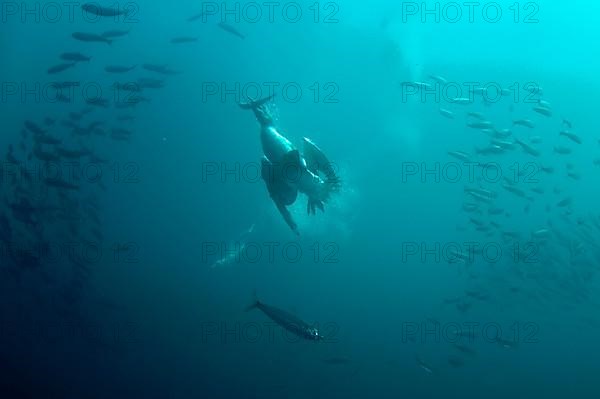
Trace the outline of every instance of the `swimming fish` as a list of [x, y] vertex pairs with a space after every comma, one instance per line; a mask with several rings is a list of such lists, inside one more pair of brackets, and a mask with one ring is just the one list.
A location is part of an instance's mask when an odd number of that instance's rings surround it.
[[103, 42], [108, 44], [112, 44], [112, 40], [106, 38], [96, 34], [93, 34], [81, 32], [76, 32], [72, 34], [72, 37], [76, 39], [77, 40], [87, 42]]
[[65, 63], [54, 66], [48, 69], [47, 72], [49, 74], [55, 74], [64, 71], [73, 67], [76, 65], [76, 62], [72, 62], [70, 63]]
[[78, 52], [68, 52], [66, 53], [62, 53], [60, 56], [61, 59], [66, 61], [83, 62], [89, 62], [91, 59], [91, 57], [86, 56]]
[[197, 37], [176, 37], [170, 40], [170, 42], [173, 44], [179, 44], [188, 43], [197, 42], [199, 38]]
[[314, 326], [309, 325], [309, 324], [288, 312], [276, 307], [265, 304], [255, 298], [254, 302], [244, 310], [249, 311], [255, 309], [259, 309], [273, 321], [288, 331], [306, 340], [318, 341], [324, 339], [324, 336], [320, 334], [319, 330]]
[[104, 70], [109, 73], [125, 73], [131, 71], [136, 68], [137, 64], [129, 67], [125, 66], [116, 66], [112, 65], [114, 66], [105, 66]]
[[578, 144], [581, 144], [582, 142], [581, 138], [577, 135], [568, 131], [564, 131], [564, 130], [559, 133], [560, 137], [561, 136], [567, 137], [568, 138], [574, 142]]
[[218, 25], [220, 28], [229, 33], [242, 39], [245, 39], [245, 36], [238, 31], [237, 29], [230, 25], [224, 22], [220, 22]]
[[122, 15], [127, 15], [129, 10], [123, 10], [110, 8], [101, 6], [96, 3], [85, 3], [80, 7], [85, 11], [89, 13], [97, 16], [106, 17], [110, 17]]

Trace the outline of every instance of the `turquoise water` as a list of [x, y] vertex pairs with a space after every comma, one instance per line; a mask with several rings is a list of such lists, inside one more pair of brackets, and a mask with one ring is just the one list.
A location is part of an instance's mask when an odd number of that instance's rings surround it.
[[[185, 2], [174, 4], [151, 2], [101, 3], [119, 15], [105, 16], [98, 7], [84, 10], [79, 3], [4, 2], [0, 11], [2, 134], [0, 305], [0, 387], [3, 397], [92, 398], [201, 398], [530, 397], [597, 397], [599, 306], [597, 274], [600, 257], [600, 216], [597, 211], [600, 151], [596, 113], [598, 6], [587, 2], [484, 2], [471, 5], [451, 2]], [[275, 94], [262, 109], [274, 119], [271, 125], [298, 150], [299, 167], [319, 180], [313, 199], [324, 203], [308, 216], [306, 186], [286, 205], [297, 231], [293, 232], [274, 204], [280, 191], [269, 192], [261, 174], [261, 127], [252, 111], [237, 105]], [[339, 181], [312, 167], [304, 136], [318, 146]], [[298, 191], [298, 179], [277, 174], [279, 186]], [[69, 52], [92, 58], [71, 64]], [[319, 340], [295, 327], [318, 330]]]

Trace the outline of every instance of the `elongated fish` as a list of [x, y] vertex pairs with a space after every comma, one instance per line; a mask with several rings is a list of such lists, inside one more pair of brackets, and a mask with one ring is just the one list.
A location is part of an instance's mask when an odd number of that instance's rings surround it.
[[475, 150], [478, 155], [494, 155], [501, 154], [505, 152], [505, 150], [503, 147], [496, 145], [491, 145], [484, 148], [476, 148]]
[[493, 136], [497, 138], [506, 138], [510, 136], [511, 136], [512, 133], [510, 129], [502, 129], [498, 130], [494, 130], [494, 132]]
[[534, 111], [540, 114], [545, 116], [550, 117], [552, 116], [552, 110], [544, 106], [537, 106], [533, 108]]
[[187, 19], [188, 22], [192, 22], [197, 20], [203, 17], [208, 14], [202, 12], [198, 14], [196, 14], [192, 16]]
[[471, 157], [468, 153], [460, 151], [451, 151], [447, 154], [465, 162], [469, 162], [471, 161]]
[[25, 121], [24, 123], [26, 128], [33, 133], [37, 135], [41, 135], [45, 134], [45, 130], [41, 129], [38, 125], [33, 122], [29, 121]]
[[473, 349], [463, 344], [454, 344], [454, 348], [463, 353], [470, 356], [474, 356], [478, 353]]
[[115, 65], [111, 66], [105, 66], [104, 70], [109, 73], [125, 73], [131, 71], [137, 67], [137, 65], [129, 66], [118, 66]]
[[538, 105], [546, 108], [550, 109], [551, 107], [549, 102], [541, 99], [538, 100]]
[[518, 188], [511, 185], [502, 184], [502, 187], [506, 190], [516, 195], [516, 196], [529, 199], [524, 191]]
[[96, 3], [85, 3], [80, 7], [85, 11], [91, 14], [103, 17], [110, 17], [122, 15], [127, 15], [129, 10], [121, 10], [117, 8], [115, 9], [101, 6]]
[[172, 75], [180, 73], [169, 68], [165, 65], [145, 64], [143, 64], [142, 67], [144, 69], [153, 72], [165, 75]]
[[482, 113], [476, 112], [468, 112], [467, 115], [469, 117], [475, 118], [480, 120], [484, 120], [485, 118], [485, 117]]
[[87, 99], [86, 102], [89, 105], [91, 105], [104, 108], [108, 108], [110, 104], [108, 100], [109, 99], [101, 98], [89, 98], [91, 99]]
[[568, 197], [562, 200], [557, 203], [557, 206], [562, 207], [570, 206], [572, 203], [572, 198], [570, 197]]
[[47, 72], [49, 74], [55, 74], [64, 71], [73, 67], [76, 65], [76, 62], [72, 62], [70, 63], [65, 63], [54, 66], [48, 69]]
[[542, 143], [542, 138], [539, 136], [533, 136], [529, 138], [529, 141], [533, 144], [538, 144]]
[[129, 34], [130, 30], [124, 31], [126, 30], [110, 30], [102, 33], [101, 36], [105, 38], [115, 38], [124, 36]]
[[472, 193], [487, 197], [487, 198], [494, 199], [492, 198], [497, 198], [498, 194], [498, 193], [493, 191], [481, 188], [475, 188], [465, 187], [464, 190], [465, 193], [472, 194]]
[[304, 339], [316, 341], [322, 340], [324, 338], [315, 326], [312, 326], [288, 312], [273, 306], [268, 305], [261, 302], [255, 298], [254, 302], [244, 310], [249, 311], [255, 309], [259, 309], [272, 320], [283, 328]]
[[545, 228], [541, 228], [532, 232], [532, 238], [539, 239], [548, 239], [550, 236], [550, 232], [549, 230]]
[[63, 141], [46, 134], [35, 135], [34, 139], [36, 143], [43, 144], [54, 145], [59, 144]]
[[520, 145], [524, 152], [531, 155], [536, 156], [536, 157], [540, 155], [540, 152], [536, 149], [524, 142], [518, 139], [515, 139], [515, 142]]
[[486, 224], [482, 221], [478, 219], [472, 218], [470, 218], [469, 221], [473, 224], [477, 226], [482, 226]]
[[536, 193], [539, 194], [544, 194], [545, 190], [541, 187], [533, 187], [531, 190]]
[[562, 146], [555, 146], [554, 149], [554, 153], [562, 155], [566, 155], [571, 154], [572, 150], [569, 148]]
[[44, 181], [47, 186], [55, 187], [56, 188], [72, 190], [77, 190], [80, 188], [79, 186], [65, 181], [60, 179], [49, 178], [45, 178]]
[[133, 93], [138, 93], [142, 91], [142, 87], [136, 83], [134, 82], [129, 82], [125, 83], [115, 82], [112, 87], [116, 90], [123, 91], [125, 91]]
[[72, 37], [77, 40], [87, 42], [103, 42], [108, 44], [112, 44], [112, 40], [106, 38], [96, 34], [93, 34], [81, 32], [76, 32], [72, 34]]
[[452, 99], [451, 98], [450, 102], [461, 105], [465, 105], [470, 104], [473, 102], [473, 99], [464, 97], [457, 97]]
[[473, 212], [478, 212], [479, 210], [479, 205], [476, 203], [464, 203], [462, 209], [466, 212], [472, 213]]
[[78, 87], [80, 84], [80, 82], [64, 81], [66, 82], [52, 82], [50, 86], [58, 90], [65, 89], [73, 88], [74, 87]]
[[431, 374], [433, 374], [433, 368], [417, 355], [416, 357], [416, 361], [419, 368], [423, 369], [426, 373]]
[[[232, 251], [227, 252], [227, 254], [222, 257], [214, 262], [209, 268], [218, 268], [226, 266], [230, 266], [236, 262], [238, 262], [241, 256], [240, 254], [245, 250], [246, 246], [246, 242], [243, 242], [234, 244], [236, 249]], [[128, 137], [129, 135], [118, 134], [113, 131], [112, 136], [121, 137]]]
[[477, 87], [470, 90], [470, 92], [474, 94], [483, 95], [487, 95], [487, 89], [483, 87]]
[[493, 198], [490, 198], [490, 197], [477, 192], [471, 191], [466, 191], [467, 194], [472, 196], [475, 200], [482, 201], [487, 203], [491, 203], [493, 200]]
[[496, 337], [495, 341], [496, 341], [497, 344], [504, 348], [509, 349], [514, 349], [518, 346], [516, 341], [515, 341], [504, 339], [500, 337]]
[[164, 80], [155, 79], [147, 78], [141, 78], [136, 81], [136, 82], [139, 87], [143, 89], [145, 88], [158, 89], [164, 87]]
[[441, 115], [449, 119], [454, 119], [454, 114], [452, 111], [442, 108], [440, 108], [439, 111]]
[[406, 82], [402, 82], [401, 85], [403, 86], [407, 86], [415, 88], [421, 90], [428, 90], [432, 88], [432, 85], [428, 83], [416, 81], [412, 82], [408, 81]]
[[542, 95], [543, 93], [543, 88], [535, 84], [530, 84], [532, 85], [526, 85], [524, 88], [525, 90], [530, 92], [532, 94]]
[[83, 62], [89, 62], [91, 59], [91, 57], [86, 56], [78, 52], [68, 52], [66, 53], [62, 53], [60, 56], [61, 59], [66, 61]]
[[430, 75], [429, 77], [433, 80], [440, 84], [442, 86], [447, 84], [448, 83], [447, 79], [439, 75]]
[[505, 140], [493, 139], [492, 138], [491, 143], [492, 145], [500, 147], [506, 150], [510, 150], [514, 148], [515, 147], [515, 143], [510, 141]]
[[121, 122], [131, 122], [135, 120], [135, 117], [131, 115], [119, 115], [118, 117], [117, 115], [117, 120]]
[[221, 29], [229, 33], [242, 39], [245, 39], [245, 36], [238, 31], [237, 29], [230, 25], [224, 22], [220, 22], [218, 25]]
[[467, 124], [467, 127], [477, 129], [488, 129], [493, 128], [493, 124], [492, 123], [488, 121], [482, 120], [483, 121], [476, 122], [472, 122]]
[[522, 126], [529, 128], [534, 128], [535, 126], [533, 122], [531, 120], [527, 119], [521, 119], [513, 121], [513, 125], [517, 125]]
[[492, 207], [488, 209], [488, 214], [493, 215], [499, 215], [505, 212], [503, 208]]
[[567, 137], [568, 138], [572, 141], [578, 144], [581, 144], [582, 142], [581, 138], [577, 135], [571, 132], [562, 130], [559, 134], [561, 136]]

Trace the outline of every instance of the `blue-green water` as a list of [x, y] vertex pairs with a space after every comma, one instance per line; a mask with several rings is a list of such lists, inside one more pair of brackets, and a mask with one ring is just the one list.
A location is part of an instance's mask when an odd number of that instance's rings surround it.
[[[600, 218], [597, 208], [600, 156], [596, 103], [598, 59], [596, 55], [598, 5], [587, 2], [484, 2], [471, 5], [451, 2], [185, 2], [173, 4], [143, 1], [101, 4], [121, 12], [118, 16], [97, 16], [77, 3], [3, 2], [0, 10], [2, 153], [0, 228], [0, 390], [6, 398], [267, 398], [596, 397], [598, 370]], [[309, 137], [325, 154], [342, 184], [313, 215], [307, 215], [307, 196], [302, 192], [288, 208], [300, 234], [296, 236], [278, 212], [261, 176], [260, 126], [253, 114], [237, 104], [275, 94], [267, 106], [276, 127], [308, 160], [302, 137]], [[315, 343], [284, 329], [259, 309], [245, 311], [256, 299], [317, 328], [322, 338]], [[74, 51], [92, 59], [69, 65], [68, 54]], [[97, 35], [96, 42], [82, 41], [75, 32]]]

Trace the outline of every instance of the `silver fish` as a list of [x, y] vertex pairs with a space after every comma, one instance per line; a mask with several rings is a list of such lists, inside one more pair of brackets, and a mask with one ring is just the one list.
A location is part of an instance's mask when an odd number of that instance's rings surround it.
[[524, 152], [531, 155], [536, 156], [536, 157], [540, 155], [540, 152], [536, 149], [524, 142], [518, 139], [515, 139], [515, 142], [520, 145]]
[[533, 122], [531, 120], [527, 119], [519, 119], [521, 120], [517, 120], [513, 121], [513, 125], [518, 125], [530, 128], [534, 128], [535, 126]]
[[488, 129], [493, 128], [493, 124], [491, 122], [487, 121], [481, 121], [477, 122], [468, 123], [467, 126], [467, 127], [471, 128], [480, 129]]
[[465, 162], [470, 162], [470, 160], [471, 156], [468, 153], [460, 151], [452, 151], [448, 152], [448, 154], [456, 158]]
[[457, 97], [452, 99], [451, 98], [450, 102], [461, 105], [465, 105], [470, 104], [473, 102], [473, 99], [464, 97]]
[[552, 112], [550, 109], [543, 106], [538, 106], [533, 108], [534, 111], [545, 116], [550, 117], [552, 116]]
[[428, 90], [432, 88], [432, 85], [428, 83], [420, 82], [417, 81], [413, 82], [404, 82], [400, 83], [404, 86], [407, 86], [423, 90], [423, 89]]
[[454, 114], [452, 111], [442, 108], [440, 108], [439, 111], [441, 115], [449, 119], [454, 119]]
[[560, 137], [561, 136], [569, 138], [569, 139], [578, 144], [581, 144], [582, 142], [581, 138], [577, 135], [568, 131], [564, 131], [564, 130], [559, 133]]

